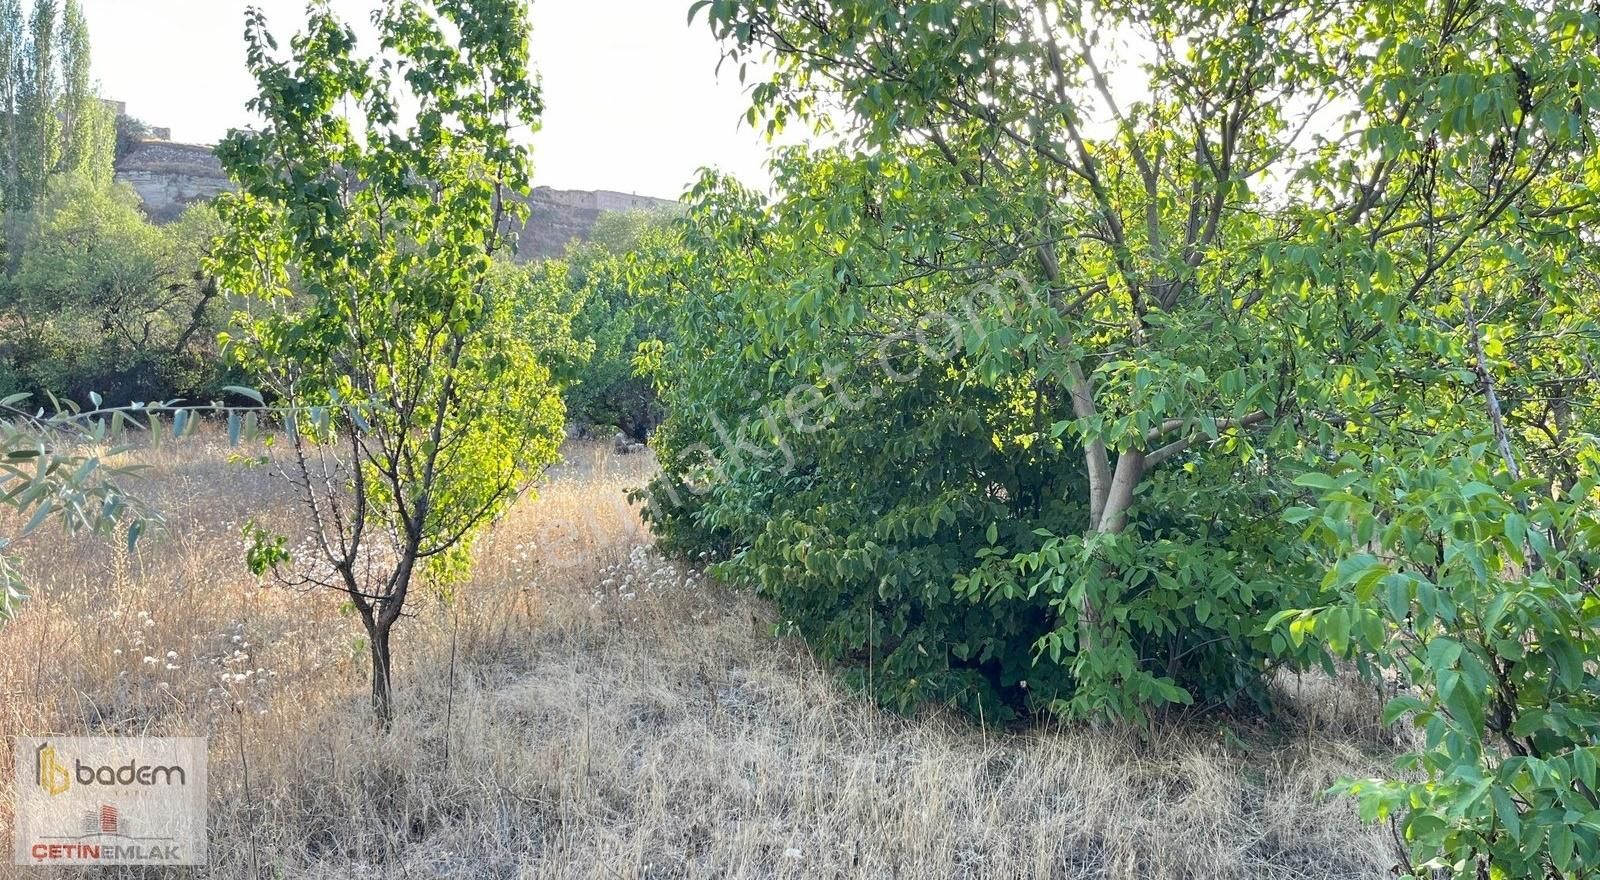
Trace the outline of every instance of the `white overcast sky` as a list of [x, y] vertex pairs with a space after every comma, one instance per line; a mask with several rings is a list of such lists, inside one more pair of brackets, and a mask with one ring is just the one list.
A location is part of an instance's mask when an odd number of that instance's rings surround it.
[[[674, 199], [684, 191], [700, 166], [714, 165], [751, 184], [764, 185], [766, 146], [759, 134], [740, 122], [748, 103], [731, 64], [715, 75], [720, 50], [701, 17], [691, 29], [685, 21], [689, 0], [533, 0], [533, 66], [542, 79], [546, 107], [542, 131], [535, 136], [536, 183], [562, 188], [608, 189]], [[175, 141], [213, 144], [230, 128], [251, 122], [243, 106], [254, 90], [244, 69], [243, 14], [250, 0], [83, 0], [91, 30], [95, 73], [104, 97], [127, 102], [129, 113], [154, 126], [171, 128]], [[266, 13], [282, 45], [304, 19], [305, 0], [254, 0]], [[364, 24], [376, 0], [334, 0], [334, 7], [352, 24]]]

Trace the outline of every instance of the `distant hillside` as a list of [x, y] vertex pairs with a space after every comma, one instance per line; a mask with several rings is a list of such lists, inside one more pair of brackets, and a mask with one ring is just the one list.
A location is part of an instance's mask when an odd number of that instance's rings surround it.
[[[191, 204], [210, 199], [233, 188], [211, 147], [148, 139], [133, 145], [117, 162], [116, 179], [129, 183], [139, 193], [148, 215], [157, 223], [172, 222]], [[519, 236], [518, 261], [528, 261], [560, 255], [572, 240], [587, 240], [598, 218], [604, 213], [634, 210], [674, 209], [678, 202], [609, 191], [560, 190], [539, 186], [532, 191], [529, 220]]]

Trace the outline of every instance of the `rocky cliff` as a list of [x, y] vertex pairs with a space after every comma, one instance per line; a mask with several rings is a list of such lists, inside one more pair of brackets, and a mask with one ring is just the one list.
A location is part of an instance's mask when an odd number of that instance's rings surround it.
[[[151, 219], [161, 224], [175, 220], [190, 204], [208, 200], [233, 187], [210, 147], [151, 140], [137, 143], [117, 162], [116, 176], [137, 190]], [[572, 240], [587, 240], [598, 218], [606, 212], [673, 209], [678, 203], [666, 200], [607, 191], [556, 190], [547, 186], [533, 189], [528, 220], [518, 238], [517, 260], [527, 261], [560, 255]]]
[[525, 225], [518, 237], [518, 260], [525, 261], [560, 255], [572, 240], [586, 241], [598, 218], [605, 213], [639, 210], [665, 210], [678, 208], [678, 203], [654, 198], [607, 191], [558, 190], [548, 187], [536, 187], [531, 193], [529, 214]]
[[116, 179], [130, 184], [140, 195], [148, 216], [157, 223], [166, 223], [176, 219], [192, 203], [208, 200], [233, 187], [210, 147], [158, 141], [145, 141], [134, 145], [116, 164]]

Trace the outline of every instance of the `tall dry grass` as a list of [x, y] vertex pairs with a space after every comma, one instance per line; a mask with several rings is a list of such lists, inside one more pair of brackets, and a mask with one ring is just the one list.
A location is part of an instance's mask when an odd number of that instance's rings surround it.
[[[890, 717], [838, 686], [797, 643], [773, 638], [769, 610], [650, 553], [648, 534], [623, 493], [649, 476], [647, 456], [614, 457], [602, 446], [575, 445], [534, 499], [522, 502], [482, 543], [473, 577], [454, 600], [425, 595], [396, 630], [398, 719], [392, 733], [376, 735], [367, 715], [367, 660], [337, 593], [302, 594], [260, 584], [243, 569], [241, 523], [251, 518], [292, 533], [299, 522], [291, 493], [264, 468], [230, 463], [224, 444], [201, 439], [153, 453], [155, 469], [144, 489], [172, 520], [131, 558], [111, 544], [74, 544], [35, 554], [30, 575], [40, 592], [0, 634], [0, 731], [10, 735], [133, 733], [210, 737], [210, 868], [102, 870], [99, 876], [261, 878], [480, 878], [833, 877], [1378, 878], [1395, 863], [1387, 830], [1360, 826], [1350, 805], [1320, 795], [1339, 774], [1377, 771], [1390, 744], [1374, 720], [1377, 699], [1356, 685], [1317, 679], [1283, 681], [1284, 716], [1270, 725], [1208, 720], [1137, 736], [1073, 729], [991, 732], [937, 714], [913, 720]], [[0, 806], [0, 833], [9, 834], [7, 806]]]

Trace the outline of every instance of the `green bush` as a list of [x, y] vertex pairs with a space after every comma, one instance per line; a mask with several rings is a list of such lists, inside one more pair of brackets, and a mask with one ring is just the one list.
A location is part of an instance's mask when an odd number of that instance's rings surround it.
[[1405, 758], [1395, 779], [1345, 780], [1339, 790], [1355, 795], [1367, 820], [1398, 819], [1410, 852], [1412, 877], [1442, 869], [1455, 876], [1588, 877], [1600, 870], [1600, 674], [1600, 599], [1594, 591], [1600, 572], [1600, 493], [1591, 477], [1552, 495], [1542, 479], [1517, 481], [1484, 461], [1493, 455], [1492, 441], [1446, 434], [1419, 451], [1379, 447], [1351, 452], [1332, 476], [1307, 481], [1322, 490], [1322, 505], [1292, 514], [1327, 550], [1329, 600], [1323, 605], [1282, 616], [1280, 623], [1297, 640], [1324, 642], [1336, 654], [1370, 659], [1411, 686], [1386, 709], [1387, 721], [1407, 717], [1425, 732], [1422, 747]]
[[[708, 181], [691, 224], [692, 283], [672, 305], [677, 319], [665, 357], [668, 419], [655, 441], [665, 472], [650, 491], [652, 525], [666, 550], [719, 559], [717, 574], [773, 598], [783, 618], [856, 682], [896, 708], [942, 701], [994, 720], [1043, 711], [1140, 717], [1150, 705], [1264, 699], [1263, 672], [1277, 664], [1304, 665], [1318, 653], [1265, 630], [1265, 622], [1287, 602], [1310, 600], [1317, 573], [1296, 542], [1282, 540], [1277, 513], [1290, 479], [1232, 433], [1221, 439], [1232, 454], [1186, 457], [1149, 479], [1122, 533], [1094, 532], [1081, 444], [1058, 419], [1060, 395], [1040, 382], [1051, 362], [1006, 340], [1049, 334], [1052, 319], [1027, 296], [1037, 277], [982, 294], [940, 279], [878, 292], [894, 267], [852, 250], [851, 279], [815, 308], [802, 307], [809, 288], [777, 281], [833, 269], [834, 240], [802, 234], [867, 182], [925, 173], [910, 164], [796, 153], [786, 157], [779, 174], [798, 191], [773, 206], [722, 181]], [[933, 211], [927, 228], [942, 229], [941, 207], [908, 189], [898, 203], [884, 201], [883, 218]], [[1093, 628], [1099, 650], [1078, 650], [1083, 595], [1106, 611]], [[827, 181], [830, 197], [813, 201], [816, 181]], [[849, 232], [871, 241], [875, 228]]]
[[[1582, 479], [1564, 464], [1595, 431], [1573, 389], [1591, 387], [1595, 364], [1592, 279], [1574, 274], [1593, 261], [1600, 18], [1571, 4], [1283, 3], [1244, 7], [1181, 0], [1077, 4], [932, 0], [702, 0], [693, 4], [736, 63], [759, 60], [773, 72], [752, 87], [749, 120], [773, 135], [796, 123], [840, 131], [835, 151], [778, 153], [771, 202], [709, 179], [699, 187], [678, 325], [660, 358], [669, 414], [657, 501], [679, 486], [701, 490], [691, 504], [653, 514], [669, 536], [726, 551], [723, 574], [766, 591], [825, 654], [872, 673], [873, 689], [961, 702], [1053, 710], [1074, 717], [1140, 718], [1170, 703], [1217, 703], [1255, 692], [1269, 668], [1332, 662], [1333, 643], [1265, 625], [1280, 611], [1318, 605], [1321, 567], [1310, 536], [1284, 526], [1279, 514], [1306, 501], [1321, 470], [1355, 444], [1411, 449], [1428, 437], [1493, 425], [1509, 474], [1538, 437], [1554, 438], [1529, 462], [1551, 486]], [[974, 654], [1007, 670], [962, 679]], [[1116, 33], [1140, 34], [1153, 54], [1128, 53]], [[1028, 666], [1026, 700], [1003, 691]], [[793, 426], [796, 401], [816, 431]]]
[[27, 391], [42, 400], [47, 392], [81, 401], [96, 393], [110, 404], [208, 395], [240, 378], [223, 365], [217, 349], [216, 333], [225, 316], [226, 300], [199, 264], [218, 227], [215, 211], [208, 206], [193, 207], [175, 224], [162, 228], [149, 223], [140, 211], [138, 197], [128, 186], [100, 182], [85, 174], [53, 177], [48, 195], [34, 214], [16, 271], [0, 283], [7, 323], [3, 336], [6, 391]]

